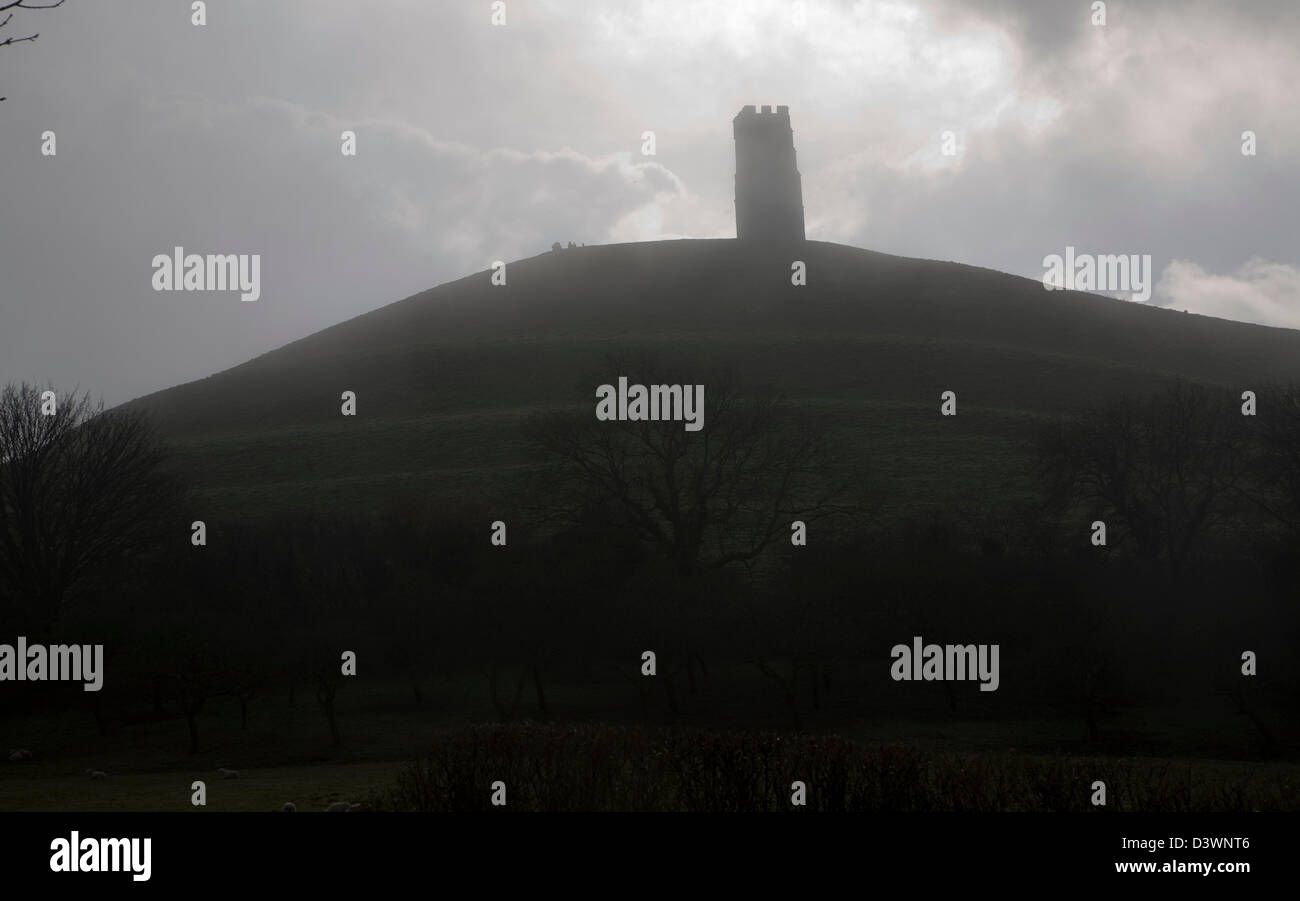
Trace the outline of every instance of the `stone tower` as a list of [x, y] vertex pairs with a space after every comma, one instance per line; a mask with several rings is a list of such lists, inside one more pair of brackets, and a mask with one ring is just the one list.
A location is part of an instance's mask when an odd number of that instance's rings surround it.
[[800, 174], [797, 170], [788, 106], [768, 107], [766, 111], [751, 105], [743, 108], [733, 121], [736, 150], [735, 201], [737, 238], [743, 240], [805, 240], [805, 233]]

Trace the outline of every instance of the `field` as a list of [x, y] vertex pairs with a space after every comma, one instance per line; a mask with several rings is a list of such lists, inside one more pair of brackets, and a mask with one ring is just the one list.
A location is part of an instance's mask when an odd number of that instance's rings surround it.
[[[464, 810], [488, 808], [487, 771], [517, 787], [536, 782], [531, 766], [550, 753], [549, 766], [564, 771], [551, 796], [532, 800], [537, 809], [554, 809], [566, 785], [595, 809], [634, 809], [604, 751], [588, 755], [588, 745], [617, 744], [634, 771], [655, 740], [702, 744], [701, 766], [724, 766], [726, 754], [713, 761], [706, 749], [740, 747], [744, 753], [822, 742], [862, 756], [852, 769], [866, 771], [869, 761], [898, 768], [881, 782], [922, 809], [945, 809], [936, 779], [974, 809], [1085, 809], [1086, 786], [1096, 777], [1124, 785], [1126, 803], [1110, 800], [1113, 809], [1300, 810], [1300, 762], [1256, 759], [1250, 728], [1225, 705], [1214, 714], [1157, 707], [1128, 709], [1109, 722], [1105, 742], [1088, 742], [1082, 723], [1049, 710], [1003, 716], [995, 709], [953, 714], [939, 688], [916, 691], [917, 703], [871, 702], [855, 693], [826, 692], [820, 710], [802, 713], [798, 731], [775, 699], [776, 689], [751, 669], [720, 671], [676, 719], [652, 707], [650, 717], [636, 716], [636, 691], [602, 684], [560, 684], [548, 690], [550, 723], [536, 722], [538, 711], [525, 703], [513, 722], [496, 725], [482, 675], [428, 683], [416, 703], [407, 684], [376, 680], [339, 694], [343, 745], [331, 748], [324, 718], [307, 690], [258, 698], [250, 706], [248, 729], [241, 729], [237, 704], [214, 701], [203, 719], [203, 751], [186, 755], [184, 722], [174, 715], [123, 724], [101, 739], [89, 715], [38, 714], [6, 721], [0, 741], [39, 750], [34, 761], [0, 765], [0, 811], [190, 811], [191, 782], [206, 781], [208, 811], [275, 811], [292, 800], [300, 811], [322, 811], [333, 801], [348, 801], [382, 809], [414, 809], [417, 801], [402, 792], [418, 759], [440, 760], [455, 770]], [[640, 788], [647, 809], [692, 809], [666, 776]], [[611, 781], [608, 796], [593, 797], [587, 778]], [[793, 779], [804, 759], [812, 773], [817, 754], [793, 754]], [[480, 746], [473, 771], [464, 771], [466, 746]], [[780, 808], [767, 795], [755, 795], [751, 809]], [[221, 780], [218, 767], [239, 769], [239, 779]], [[106, 780], [90, 780], [86, 769], [105, 770]], [[530, 809], [522, 793], [511, 806]]]

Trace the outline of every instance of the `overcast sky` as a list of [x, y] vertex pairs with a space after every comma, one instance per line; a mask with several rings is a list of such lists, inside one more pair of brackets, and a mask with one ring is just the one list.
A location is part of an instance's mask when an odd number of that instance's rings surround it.
[[[544, 252], [554, 240], [604, 243], [684, 237], [734, 238], [732, 117], [745, 104], [789, 104], [803, 186], [808, 237], [909, 256], [959, 261], [1042, 279], [1044, 256], [1075, 246], [1080, 252], [1150, 254], [1158, 285], [1149, 303], [1273, 325], [1300, 328], [1300, 2], [1109, 2], [1104, 26], [1092, 25], [1091, 0], [764, 2], [505, 0], [506, 25], [493, 26], [491, 2], [212, 0], [204, 27], [192, 26], [189, 0], [69, 0], [54, 11], [19, 11], [0, 37], [40, 32], [39, 40], [0, 49], [0, 234], [0, 383], [22, 379], [91, 390], [111, 404], [221, 370], [317, 330], [491, 264]], [[245, 304], [237, 294], [154, 292], [151, 260], [178, 245], [193, 253], [260, 253], [262, 298]], [[357, 156], [340, 153], [343, 130], [357, 132]], [[40, 154], [45, 130], [56, 132], [57, 156]], [[1240, 152], [1246, 129], [1257, 133], [1257, 155]], [[641, 154], [644, 131], [654, 131], [657, 155]], [[940, 152], [947, 130], [957, 135], [957, 155]]]

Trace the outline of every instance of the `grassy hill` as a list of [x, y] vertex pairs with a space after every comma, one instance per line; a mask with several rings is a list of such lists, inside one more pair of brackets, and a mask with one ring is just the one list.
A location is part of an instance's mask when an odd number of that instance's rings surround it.
[[[512, 554], [501, 554], [465, 510], [366, 529], [255, 528], [192, 554], [158, 553], [88, 593], [74, 635], [106, 634], [112, 678], [89, 715], [79, 689], [64, 705], [0, 708], [0, 748], [33, 748], [33, 760], [0, 768], [0, 793], [9, 809], [188, 809], [190, 781], [235, 766], [242, 778], [211, 784], [211, 809], [272, 810], [291, 798], [305, 811], [364, 797], [387, 809], [438, 809], [452, 796], [478, 807], [491, 778], [509, 780], [513, 805], [711, 809], [787, 796], [756, 787], [748, 762], [734, 792], [725, 774], [783, 734], [807, 768], [807, 732], [830, 755], [808, 781], [830, 799], [844, 771], [885, 773], [886, 795], [852, 782], [872, 809], [1082, 809], [1095, 777], [1111, 784], [1113, 809], [1296, 810], [1296, 582], [1300, 561], [1255, 538], [1256, 519], [1233, 517], [1212, 535], [1223, 547], [1168, 569], [1119, 553], [1094, 553], [1086, 531], [1017, 546], [1041, 521], [1005, 508], [1035, 490], [1031, 443], [1045, 421], [1124, 392], [1144, 394], [1181, 378], [1242, 389], [1300, 379], [1300, 332], [1223, 321], [1075, 292], [1046, 292], [1038, 282], [965, 265], [900, 258], [832, 244], [746, 245], [733, 241], [677, 241], [569, 249], [510, 263], [504, 288], [482, 271], [340, 324], [219, 374], [133, 401], [154, 413], [197, 494], [195, 514], [214, 529], [275, 513], [358, 513], [399, 500], [441, 514], [443, 505], [490, 500], [492, 517], [510, 520]], [[870, 532], [769, 556], [774, 565], [681, 581], [668, 561], [593, 517], [556, 542], [528, 541], [528, 522], [498, 503], [503, 485], [526, 497], [537, 461], [521, 427], [531, 413], [565, 407], [594, 417], [595, 386], [624, 375], [604, 359], [611, 350], [661, 349], [674, 382], [709, 384], [714, 363], [729, 362], [743, 382], [774, 385], [796, 406], [825, 414], [849, 455], [843, 475], [861, 476], [879, 501]], [[892, 643], [920, 634], [933, 641], [994, 642], [1002, 652], [999, 690], [892, 679]], [[953, 536], [889, 518], [930, 508], [989, 515]], [[366, 661], [327, 707], [323, 677], [342, 647]], [[410, 779], [409, 760], [450, 760], [446, 783]], [[668, 724], [691, 729], [665, 753], [641, 730]], [[1265, 662], [1259, 679], [1240, 678], [1243, 647]], [[644, 648], [659, 654], [655, 681], [636, 678]], [[667, 760], [682, 776], [662, 777], [647, 789], [643, 776]], [[191, 733], [182, 709], [210, 689]], [[939, 415], [942, 391], [958, 392], [958, 416]], [[793, 259], [808, 264], [808, 286], [789, 285]], [[344, 390], [357, 392], [358, 416], [339, 415]], [[843, 756], [844, 741], [889, 746]], [[694, 794], [700, 785], [724, 786], [724, 800]], [[549, 718], [555, 725], [481, 723]], [[601, 785], [624, 793], [591, 799]]]
[[[748, 245], [729, 240], [686, 240], [565, 249], [509, 263], [506, 286], [493, 286], [485, 270], [334, 326], [219, 374], [132, 401], [154, 412], [204, 505], [218, 515], [253, 516], [276, 511], [359, 509], [394, 498], [468, 499], [535, 464], [518, 428], [530, 413], [555, 407], [594, 408], [594, 386], [620, 375], [601, 366], [606, 353], [616, 347], [657, 347], [698, 363], [698, 372], [682, 371], [679, 382], [699, 381], [709, 363], [728, 360], [748, 383], [774, 385], [796, 405], [815, 407], [832, 418], [844, 439], [868, 462], [889, 506], [944, 505], [950, 497], [1012, 496], [1028, 488], [1027, 444], [1038, 421], [1121, 392], [1147, 392], [1179, 377], [1245, 389], [1269, 380], [1300, 379], [1300, 333], [1198, 316], [1077, 292], [1045, 292], [1040, 282], [966, 265], [897, 257], [835, 244]], [[797, 258], [808, 264], [808, 285], [790, 286], [790, 263]], [[939, 416], [939, 394], [957, 391], [958, 417]], [[358, 416], [340, 416], [342, 391], [358, 393]]]

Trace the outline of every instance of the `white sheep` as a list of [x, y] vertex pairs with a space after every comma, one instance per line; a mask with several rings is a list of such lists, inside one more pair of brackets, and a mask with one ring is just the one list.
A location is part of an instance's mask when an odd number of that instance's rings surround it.
[[281, 812], [296, 812], [297, 810], [296, 805], [291, 801], [286, 801], [281, 808]]
[[17, 749], [11, 749], [9, 753], [9, 762], [18, 762], [32, 759], [32, 752], [28, 749], [22, 747]]
[[223, 779], [239, 778], [239, 771], [225, 768], [218, 768], [218, 772]]
[[105, 779], [107, 775], [106, 772], [100, 770], [86, 769], [85, 774], [89, 776], [93, 780], [101, 780]]
[[351, 803], [344, 801], [339, 801], [330, 804], [327, 808], [326, 812], [349, 812], [360, 807], [360, 804]]

